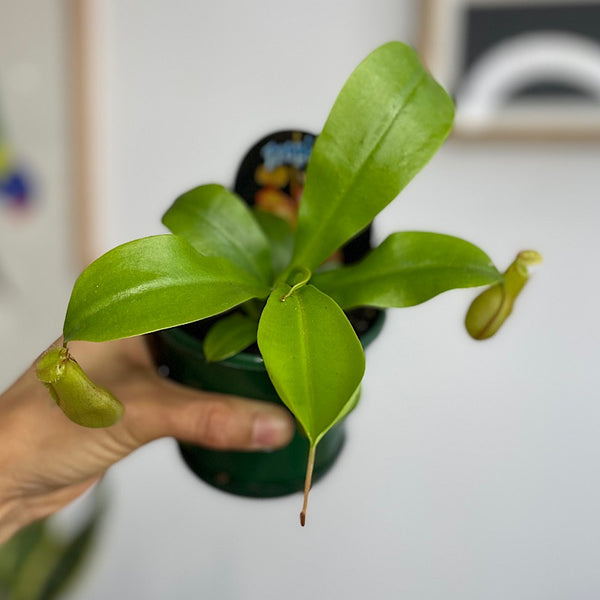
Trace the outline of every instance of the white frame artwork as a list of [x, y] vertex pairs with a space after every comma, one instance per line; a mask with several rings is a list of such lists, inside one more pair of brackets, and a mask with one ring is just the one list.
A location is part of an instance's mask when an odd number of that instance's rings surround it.
[[455, 134], [465, 137], [499, 136], [508, 137], [571, 137], [580, 138], [600, 136], [600, 18], [589, 18], [590, 14], [600, 17], [600, 2], [596, 0], [578, 0], [569, 2], [551, 0], [425, 0], [422, 20], [421, 53], [428, 67], [455, 98], [457, 107]]

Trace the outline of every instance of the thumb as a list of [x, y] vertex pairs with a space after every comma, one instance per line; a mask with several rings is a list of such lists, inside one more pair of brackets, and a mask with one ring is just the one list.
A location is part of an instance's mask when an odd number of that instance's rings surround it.
[[288, 411], [282, 407], [271, 403], [193, 389], [162, 378], [156, 378], [139, 402], [128, 402], [122, 424], [144, 443], [162, 437], [174, 437], [180, 440], [215, 449], [230, 450], [249, 450], [272, 449], [286, 445], [294, 435], [295, 427], [294, 420]]

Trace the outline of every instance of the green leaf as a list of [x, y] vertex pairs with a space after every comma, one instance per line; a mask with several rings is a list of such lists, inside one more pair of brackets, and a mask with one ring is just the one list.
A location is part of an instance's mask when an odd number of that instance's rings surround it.
[[334, 424], [353, 396], [363, 376], [365, 365], [364, 355], [359, 340], [343, 312], [335, 302], [311, 285], [299, 287], [283, 301], [282, 300], [292, 289], [288, 284], [281, 284], [273, 292], [268, 300], [259, 324], [258, 343], [269, 375], [279, 396], [300, 423], [312, 445], [316, 444], [325, 432]]
[[283, 219], [273, 214], [263, 210], [255, 209], [253, 213], [257, 221], [268, 239], [271, 250], [272, 262], [273, 270], [276, 275], [282, 272], [290, 263], [293, 251], [294, 239], [292, 230], [287, 222]]
[[[359, 402], [361, 395], [361, 386], [359, 385], [342, 409], [335, 420], [331, 425], [330, 428], [334, 426], [343, 420], [355, 409]], [[317, 440], [317, 442], [321, 440], [326, 431], [321, 434]]]
[[300, 209], [293, 266], [305, 266], [313, 270], [335, 250], [370, 223], [381, 210], [392, 201], [413, 177], [430, 159], [449, 133], [454, 115], [453, 103], [448, 95], [423, 68], [414, 50], [398, 42], [393, 42], [376, 49], [353, 72], [337, 98], [322, 132], [317, 139], [309, 162]]
[[57, 557], [62, 550], [62, 543], [47, 529], [37, 545], [32, 550], [28, 555], [18, 574], [13, 579], [10, 598], [17, 600], [37, 600], [39, 591], [46, 577], [56, 563]]
[[269, 288], [224, 258], [203, 256], [178, 236], [168, 234], [139, 239], [117, 247], [100, 257], [83, 272], [75, 283], [68, 307], [63, 330], [65, 341], [73, 340], [104, 341], [142, 334], [198, 320], [221, 313], [253, 297], [267, 297]]
[[64, 548], [57, 558], [55, 565], [49, 573], [37, 595], [35, 600], [53, 600], [60, 597], [67, 587], [73, 580], [83, 566], [85, 561], [90, 555], [100, 523], [102, 515], [98, 509], [91, 518], [77, 534]]
[[93, 547], [94, 534], [99, 524], [102, 507], [98, 500], [90, 517], [76, 533], [65, 540], [63, 535], [56, 535], [52, 528], [46, 526], [50, 519], [44, 519], [33, 524], [18, 532], [0, 548], [0, 562], [2, 574], [0, 586], [0, 598], [15, 600], [52, 600], [62, 596], [88, 558]]
[[391, 235], [378, 247], [374, 249], [358, 264], [315, 274], [312, 280], [313, 284], [329, 295], [344, 309], [360, 306], [389, 307], [404, 307], [416, 305], [450, 289], [480, 286], [502, 281], [503, 277], [485, 253], [473, 244], [452, 236], [425, 232], [400, 232]]
[[4, 589], [11, 589], [19, 579], [23, 568], [28, 558], [34, 551], [37, 546], [41, 544], [43, 539], [46, 534], [46, 519], [42, 519], [27, 526], [16, 533], [8, 540], [4, 544], [0, 545], [0, 583]]
[[257, 332], [258, 320], [239, 313], [235, 313], [218, 321], [209, 331], [204, 341], [203, 348], [205, 358], [210, 362], [220, 361], [235, 355], [244, 350], [249, 346], [255, 343], [257, 339]]
[[179, 196], [164, 215], [162, 221], [173, 233], [185, 239], [200, 253], [207, 256], [220, 256], [228, 259], [242, 270], [246, 271], [265, 283], [270, 283], [272, 279], [271, 260], [268, 242], [262, 230], [254, 218], [252, 212], [242, 199], [222, 186], [214, 184], [210, 184], [197, 187]]

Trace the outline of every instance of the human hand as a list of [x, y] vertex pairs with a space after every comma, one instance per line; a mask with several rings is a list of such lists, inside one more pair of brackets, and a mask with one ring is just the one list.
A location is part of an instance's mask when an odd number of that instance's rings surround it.
[[217, 449], [255, 450], [279, 447], [290, 441], [294, 430], [293, 419], [284, 409], [273, 404], [195, 390], [179, 385], [158, 375], [143, 338], [138, 337], [104, 343], [74, 342], [69, 344], [70, 350], [92, 380], [110, 390], [125, 406], [124, 416], [116, 425], [102, 429], [89, 429], [73, 423], [63, 414], [35, 374], [35, 365], [28, 369], [0, 398], [0, 544], [26, 524], [55, 512], [79, 496], [97, 481], [109, 467], [139, 447], [158, 438], [172, 436], [182, 440]]

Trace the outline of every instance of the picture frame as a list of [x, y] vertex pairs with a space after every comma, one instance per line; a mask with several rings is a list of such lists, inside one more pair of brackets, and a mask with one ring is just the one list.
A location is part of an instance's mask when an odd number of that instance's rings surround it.
[[600, 0], [424, 0], [422, 7], [421, 31], [419, 49], [424, 61], [433, 74], [454, 97], [457, 109], [455, 127], [455, 136], [472, 138], [489, 137], [600, 138]]

